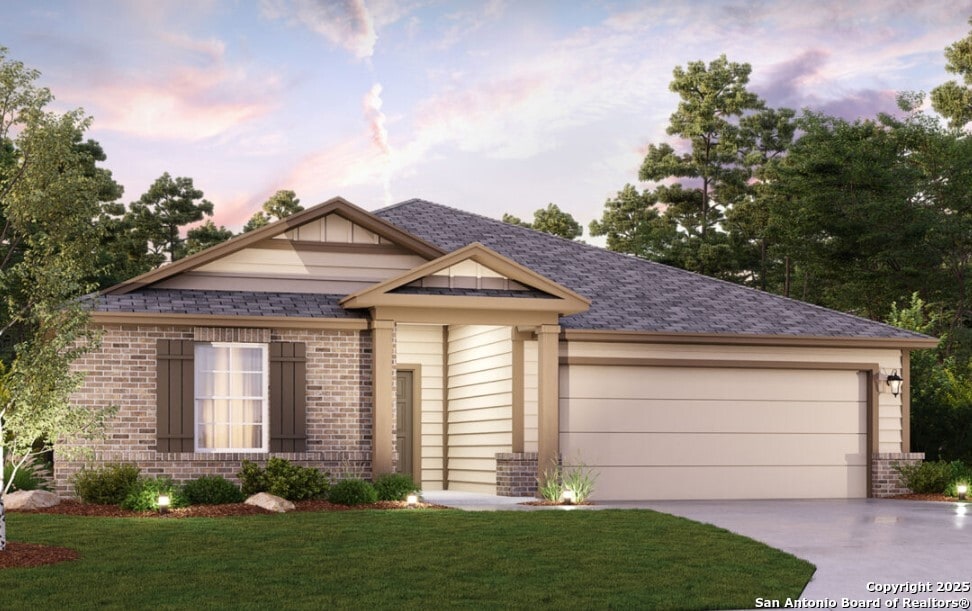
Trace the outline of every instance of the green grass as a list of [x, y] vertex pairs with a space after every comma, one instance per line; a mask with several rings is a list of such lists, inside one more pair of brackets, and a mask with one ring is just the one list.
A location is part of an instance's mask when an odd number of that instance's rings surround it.
[[311, 513], [212, 519], [121, 519], [10, 513], [8, 523], [11, 540], [65, 546], [80, 550], [81, 559], [53, 566], [0, 571], [0, 594], [20, 608], [208, 609], [439, 608], [750, 608], [757, 597], [776, 599], [799, 596], [814, 571], [812, 564], [728, 531], [651, 511], [628, 510], [473, 513], [454, 511], [399, 510]]

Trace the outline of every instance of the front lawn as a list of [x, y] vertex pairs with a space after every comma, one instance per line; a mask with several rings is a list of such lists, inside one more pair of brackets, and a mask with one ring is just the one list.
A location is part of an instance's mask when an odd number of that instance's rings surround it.
[[451, 511], [396, 510], [290, 514], [211, 519], [98, 518], [12, 513], [7, 518], [11, 540], [71, 547], [81, 551], [81, 560], [44, 567], [0, 570], [1, 599], [20, 608], [73, 609], [82, 608], [167, 609], [214, 608], [251, 609], [422, 608], [750, 608], [757, 597], [781, 599], [798, 597], [814, 571], [813, 565], [782, 552], [715, 527], [649, 511], [631, 510], [510, 512], [482, 513]]

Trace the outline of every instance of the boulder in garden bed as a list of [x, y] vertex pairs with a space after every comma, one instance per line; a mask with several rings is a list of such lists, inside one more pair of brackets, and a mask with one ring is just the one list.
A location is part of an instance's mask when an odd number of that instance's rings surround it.
[[261, 492], [251, 496], [245, 500], [245, 504], [256, 506], [268, 510], [276, 512], [285, 512], [295, 510], [295, 505], [291, 502], [285, 499], [265, 492]]
[[56, 494], [42, 490], [32, 490], [26, 491], [22, 490], [9, 493], [4, 496], [4, 504], [6, 509], [11, 510], [27, 510], [47, 508], [60, 504], [60, 499]]

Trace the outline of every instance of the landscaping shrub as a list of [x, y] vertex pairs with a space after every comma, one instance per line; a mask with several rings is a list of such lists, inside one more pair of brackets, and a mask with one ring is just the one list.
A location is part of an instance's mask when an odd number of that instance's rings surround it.
[[420, 489], [415, 483], [411, 475], [400, 473], [390, 473], [379, 476], [373, 484], [377, 494], [377, 499], [381, 501], [404, 501], [409, 494], [418, 493]]
[[951, 473], [951, 479], [945, 491], [946, 496], [957, 497], [957, 485], [961, 483], [967, 486], [972, 485], [972, 468], [961, 461], [954, 461], [950, 463]]
[[107, 504], [118, 505], [123, 502], [137, 482], [139, 477], [140, 469], [132, 464], [120, 464], [112, 463], [97, 469], [82, 468], [73, 478], [73, 483], [76, 495], [84, 502], [96, 504]]
[[545, 470], [538, 482], [538, 491], [543, 499], [552, 502], [560, 502], [562, 497], [562, 486], [560, 480], [560, 466], [555, 464], [553, 468]]
[[[16, 472], [13, 477], [13, 481], [9, 488], [10, 492], [21, 490], [45, 490], [50, 491], [52, 487], [52, 477], [50, 465], [34, 457], [25, 462]], [[7, 462], [4, 466], [4, 488], [10, 482], [13, 469], [13, 463]]]
[[311, 467], [302, 467], [287, 460], [273, 457], [268, 460], [265, 469], [250, 461], [244, 460], [239, 474], [242, 484], [242, 493], [247, 496], [261, 492], [266, 492], [292, 501], [323, 498], [327, 498], [329, 487], [329, 475]]
[[330, 489], [329, 500], [334, 503], [344, 505], [357, 505], [375, 503], [378, 499], [378, 494], [374, 487], [371, 483], [361, 479], [355, 478], [340, 480]]
[[138, 478], [126, 497], [121, 503], [122, 508], [132, 511], [155, 511], [159, 510], [158, 497], [164, 493], [170, 497], [170, 508], [186, 507], [188, 504], [178, 488], [170, 478], [163, 476], [156, 478]]
[[900, 482], [915, 494], [943, 494], [953, 479], [953, 468], [951, 464], [944, 461], [927, 461], [916, 464], [907, 464], [895, 465], [894, 469], [900, 474]]
[[545, 470], [538, 480], [538, 491], [543, 499], [553, 502], [561, 502], [565, 491], [573, 491], [573, 503], [584, 503], [593, 492], [595, 482], [597, 478], [597, 472], [578, 460], [574, 465], [560, 465], [555, 462], [550, 469]]
[[208, 505], [238, 503], [244, 501], [246, 497], [242, 492], [239, 486], [219, 475], [203, 476], [185, 483], [182, 489], [182, 494], [189, 505]]

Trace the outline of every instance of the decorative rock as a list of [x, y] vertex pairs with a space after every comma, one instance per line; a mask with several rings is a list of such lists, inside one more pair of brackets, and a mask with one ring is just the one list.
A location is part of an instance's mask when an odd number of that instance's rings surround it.
[[285, 512], [295, 510], [295, 505], [291, 502], [285, 499], [265, 492], [261, 492], [251, 496], [245, 500], [245, 504], [256, 506], [268, 510], [276, 512]]
[[27, 491], [15, 491], [4, 496], [4, 504], [6, 509], [11, 510], [28, 510], [45, 508], [54, 506], [60, 503], [60, 498], [55, 494], [47, 491], [39, 490], [31, 490]]

